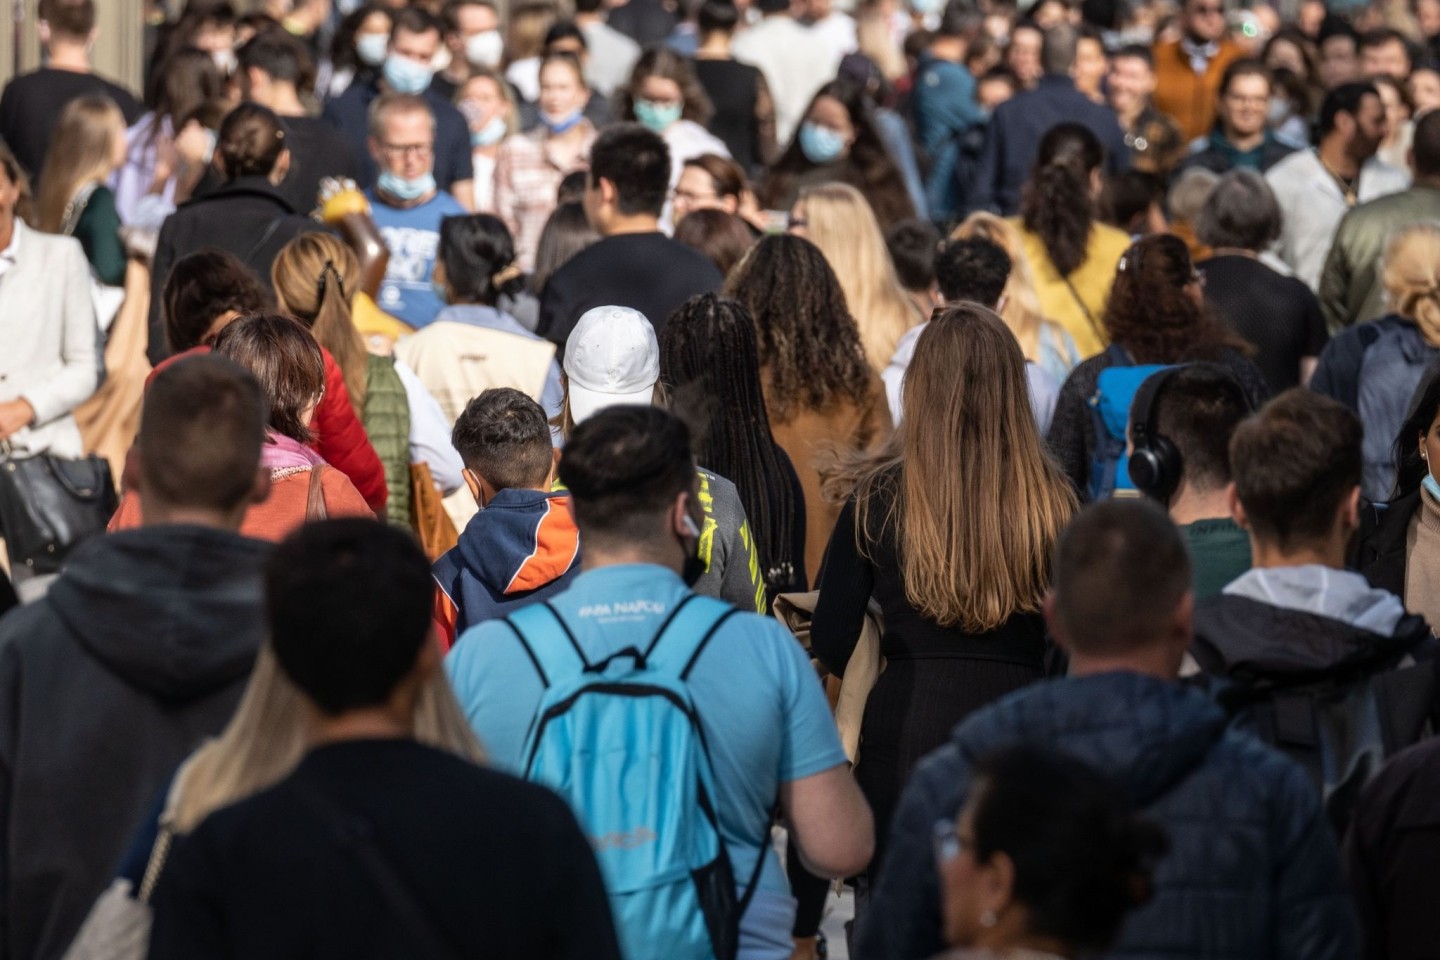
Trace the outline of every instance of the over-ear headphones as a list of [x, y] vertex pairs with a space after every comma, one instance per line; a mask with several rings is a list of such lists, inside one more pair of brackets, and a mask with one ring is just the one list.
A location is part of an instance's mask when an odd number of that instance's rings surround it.
[[1171, 366], [1156, 372], [1145, 380], [1137, 390], [1131, 407], [1130, 428], [1132, 451], [1127, 464], [1130, 480], [1138, 491], [1164, 504], [1173, 496], [1183, 475], [1183, 458], [1173, 441], [1159, 432], [1157, 420], [1158, 400], [1170, 379], [1182, 370], [1207, 369], [1229, 381], [1236, 389], [1248, 412], [1252, 409], [1248, 396], [1232, 372], [1220, 365], [1206, 362]]

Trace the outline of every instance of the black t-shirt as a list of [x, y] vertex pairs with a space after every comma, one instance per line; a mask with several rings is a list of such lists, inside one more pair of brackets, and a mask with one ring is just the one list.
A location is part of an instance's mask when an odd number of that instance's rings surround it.
[[309, 214], [318, 204], [317, 196], [321, 179], [327, 177], [344, 177], [358, 181], [360, 174], [359, 164], [349, 139], [327, 122], [315, 117], [286, 117], [283, 121], [287, 129], [288, 146], [291, 153], [291, 167], [277, 190], [299, 214]]
[[1317, 298], [1302, 281], [1282, 275], [1255, 259], [1240, 255], [1216, 256], [1197, 265], [1205, 280], [1205, 301], [1210, 307], [1258, 351], [1252, 359], [1264, 375], [1273, 395], [1300, 384], [1300, 360], [1306, 357], [1317, 357], [1329, 338]]
[[622, 235], [605, 238], [585, 249], [560, 268], [548, 281], [542, 295], [538, 332], [562, 349], [580, 316], [593, 307], [615, 305], [633, 308], [645, 315], [659, 333], [670, 314], [695, 295], [719, 290], [725, 280], [711, 261], [702, 254], [658, 232]]
[[43, 68], [11, 80], [0, 97], [0, 136], [10, 148], [23, 168], [34, 178], [39, 178], [54, 130], [66, 105], [76, 98], [87, 95], [103, 95], [113, 100], [120, 109], [128, 125], [134, 125], [145, 113], [141, 103], [127, 90], [96, 75], [56, 69]]
[[[269, 790], [212, 815], [173, 848], [156, 891], [151, 960], [205, 957], [255, 958], [306, 957], [315, 960], [425, 956], [413, 927], [400, 917], [377, 876], [352, 845], [366, 842], [388, 866], [391, 882], [404, 889], [435, 937], [455, 956], [539, 960], [620, 960], [610, 909], [591, 847], [565, 802], [549, 791], [405, 739], [339, 742], [313, 750], [290, 776]], [[347, 828], [370, 839], [340, 841]]]

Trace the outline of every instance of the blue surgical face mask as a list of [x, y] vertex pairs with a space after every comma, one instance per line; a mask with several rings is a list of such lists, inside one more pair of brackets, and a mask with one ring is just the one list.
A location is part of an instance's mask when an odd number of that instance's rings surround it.
[[1440, 482], [1437, 482], [1434, 476], [1428, 472], [1423, 480], [1422, 485], [1427, 492], [1438, 502], [1440, 502]]
[[419, 199], [436, 190], [436, 182], [432, 172], [427, 172], [415, 178], [404, 178], [387, 170], [379, 174], [377, 182], [377, 190], [403, 201], [411, 201]]
[[583, 110], [576, 110], [571, 113], [557, 118], [542, 111], [540, 115], [541, 121], [551, 135], [559, 135], [568, 131], [578, 124], [583, 118]]
[[434, 75], [434, 69], [428, 64], [423, 64], [398, 54], [392, 53], [385, 58], [383, 68], [383, 77], [391, 89], [397, 93], [415, 95], [424, 93], [429, 87]]
[[634, 104], [634, 112], [637, 121], [654, 132], [661, 133], [681, 119], [684, 104], [660, 104], [646, 99], [635, 99]]
[[804, 156], [812, 163], [818, 166], [827, 165], [838, 160], [845, 154], [847, 147], [845, 139], [841, 134], [812, 122], [807, 121], [802, 124], [799, 133], [799, 145]]
[[387, 34], [364, 34], [356, 38], [356, 50], [359, 60], [363, 63], [373, 67], [379, 66], [384, 63], [387, 54], [389, 38]]
[[923, 16], [937, 14], [944, 8], [947, 0], [909, 0], [910, 8]]
[[508, 129], [504, 115], [497, 115], [487, 123], [479, 130], [471, 132], [471, 142], [473, 147], [489, 147], [499, 142], [506, 136]]

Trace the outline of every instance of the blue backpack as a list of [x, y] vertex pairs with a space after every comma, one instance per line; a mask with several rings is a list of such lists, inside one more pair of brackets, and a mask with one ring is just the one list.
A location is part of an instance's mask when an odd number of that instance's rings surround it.
[[1092, 455], [1089, 476], [1089, 495], [1093, 503], [1118, 495], [1138, 495], [1129, 475], [1126, 455], [1128, 422], [1135, 395], [1143, 382], [1154, 373], [1166, 369], [1166, 365], [1135, 365], [1127, 350], [1117, 344], [1112, 344], [1104, 351], [1112, 365], [1099, 372], [1095, 394], [1089, 400], [1096, 439]]
[[609, 897], [623, 957], [633, 960], [733, 960], [738, 950], [740, 919], [754, 892], [767, 851], [762, 846], [750, 884], [740, 898], [718, 820], [713, 769], [699, 719], [685, 682], [710, 639], [737, 609], [719, 601], [692, 595], [678, 605], [644, 648], [628, 646], [600, 662], [590, 663], [563, 618], [549, 603], [532, 605], [506, 617], [546, 688], [526, 738], [523, 771], [526, 778], [549, 787], [567, 800], [593, 845]]

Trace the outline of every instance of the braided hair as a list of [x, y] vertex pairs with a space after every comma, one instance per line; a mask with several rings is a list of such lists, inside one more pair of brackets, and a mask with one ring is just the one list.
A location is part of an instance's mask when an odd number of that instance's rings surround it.
[[803, 543], [804, 512], [786, 456], [773, 438], [762, 391], [754, 323], [747, 309], [737, 301], [708, 293], [693, 297], [668, 319], [660, 338], [662, 380], [672, 394], [672, 405], [694, 423], [696, 461], [734, 483], [754, 533], [766, 588], [772, 595], [804, 588]]

